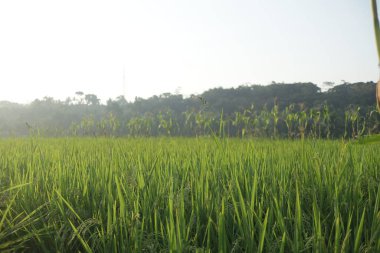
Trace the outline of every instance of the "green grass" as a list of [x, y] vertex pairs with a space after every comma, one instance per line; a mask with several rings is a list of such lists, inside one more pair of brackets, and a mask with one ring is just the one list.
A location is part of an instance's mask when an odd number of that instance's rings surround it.
[[340, 141], [272, 141], [266, 140], [155, 138], [127, 139], [86, 138], [49, 139], [0, 139], [0, 251], [53, 252], [323, 252], [380, 252], [380, 144], [357, 145]]
[[359, 144], [380, 144], [380, 134], [376, 134], [378, 135], [373, 135], [361, 137], [357, 140], [358, 145]]

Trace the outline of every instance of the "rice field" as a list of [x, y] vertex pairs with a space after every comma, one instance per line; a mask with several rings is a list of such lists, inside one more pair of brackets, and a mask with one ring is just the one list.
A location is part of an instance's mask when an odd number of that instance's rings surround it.
[[363, 145], [353, 142], [317, 140], [257, 140], [194, 138], [18, 138], [0, 140], [0, 252], [380, 252], [380, 145], [375, 143]]

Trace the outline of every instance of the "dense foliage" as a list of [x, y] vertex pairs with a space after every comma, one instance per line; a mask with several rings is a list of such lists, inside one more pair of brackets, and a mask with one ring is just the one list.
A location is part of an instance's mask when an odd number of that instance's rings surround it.
[[217, 88], [209, 90], [199, 95], [195, 95], [185, 98], [181, 95], [175, 95], [168, 93], [146, 99], [136, 98], [134, 102], [127, 102], [122, 95], [115, 100], [109, 99], [106, 104], [101, 104], [96, 95], [77, 92], [75, 97], [68, 98], [64, 101], [58, 101], [48, 96], [41, 100], [36, 100], [27, 106], [6, 102], [0, 102], [0, 136], [24, 136], [30, 134], [45, 136], [140, 136], [199, 136], [203, 135], [234, 136], [244, 137], [249, 136], [278, 138], [283, 137], [297, 138], [302, 137], [324, 138], [353, 137], [380, 132], [380, 115], [375, 109], [375, 82], [366, 83], [346, 83], [332, 87], [323, 93], [316, 85], [309, 83], [282, 84], [274, 83], [268, 86], [248, 85], [229, 89]]
[[53, 252], [380, 252], [380, 146], [376, 144], [361, 145], [353, 142], [309, 140], [279, 140], [275, 141], [204, 138], [181, 139], [177, 138], [84, 138], [42, 139], [34, 137], [21, 139], [8, 139], [0, 141], [0, 252]]

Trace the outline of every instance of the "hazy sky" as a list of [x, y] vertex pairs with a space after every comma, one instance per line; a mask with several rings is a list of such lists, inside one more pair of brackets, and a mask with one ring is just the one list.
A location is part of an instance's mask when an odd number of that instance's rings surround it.
[[213, 87], [236, 87], [245, 83], [268, 84], [272, 81], [281, 82], [313, 82], [320, 85], [325, 81], [340, 83], [342, 79], [350, 82], [378, 80], [378, 73], [370, 4], [370, 0], [195, 0], [128, 0], [123, 1], [69, 0], [61, 1], [45, 0], [2, 0], [0, 5], [0, 99], [26, 103], [46, 95], [62, 100], [78, 91], [97, 94], [104, 101], [109, 97], [114, 98], [125, 93], [128, 100], [133, 100], [135, 96], [145, 97], [166, 92], [187, 94], [198, 93]]

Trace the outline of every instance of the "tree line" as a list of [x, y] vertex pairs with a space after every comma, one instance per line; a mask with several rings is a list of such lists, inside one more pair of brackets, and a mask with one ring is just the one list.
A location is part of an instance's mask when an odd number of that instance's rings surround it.
[[27, 105], [23, 105], [4, 101], [0, 102], [0, 136], [25, 136], [29, 135], [52, 136], [214, 136], [284, 138], [351, 138], [380, 132], [380, 116], [375, 107], [376, 103], [375, 94], [376, 84], [373, 82], [345, 83], [334, 86], [325, 91], [312, 83], [273, 83], [267, 86], [255, 85], [243, 85], [236, 88], [214, 88], [197, 95], [185, 97], [179, 94], [166, 93], [146, 99], [136, 97], [133, 102], [129, 102], [122, 96], [109, 100], [103, 105], [95, 94], [87, 94], [77, 91], [74, 96], [62, 101], [49, 97], [38, 99]]

